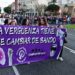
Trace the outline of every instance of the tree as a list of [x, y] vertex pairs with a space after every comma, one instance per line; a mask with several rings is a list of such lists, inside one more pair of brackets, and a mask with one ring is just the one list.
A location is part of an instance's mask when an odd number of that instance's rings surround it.
[[44, 15], [44, 10], [46, 9], [46, 5], [40, 4], [42, 5], [37, 5], [35, 6], [36, 8], [36, 12], [37, 10], [40, 16], [43, 15]]
[[60, 8], [59, 6], [54, 4], [51, 4], [44, 10], [50, 13], [52, 15], [57, 15]]
[[66, 4], [65, 3], [64, 8], [69, 6]]
[[1, 6], [0, 8], [0, 14], [1, 12]]
[[52, 0], [52, 3], [55, 4], [56, 2], [56, 0]]
[[52, 4], [50, 5], [46, 8], [46, 11], [55, 12], [59, 11], [60, 7], [58, 5]]
[[4, 9], [4, 13], [5, 12], [9, 14], [11, 13], [11, 7], [7, 6], [9, 7], [5, 7]]

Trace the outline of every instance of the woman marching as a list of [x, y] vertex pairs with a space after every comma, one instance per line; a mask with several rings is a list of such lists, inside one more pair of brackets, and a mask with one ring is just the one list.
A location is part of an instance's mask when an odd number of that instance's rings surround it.
[[57, 36], [59, 36], [60, 40], [61, 51], [58, 58], [57, 57], [58, 60], [63, 61], [62, 55], [63, 51], [64, 41], [64, 35], [65, 33], [62, 29], [63, 26], [62, 25], [58, 25], [57, 30]]
[[22, 22], [22, 25], [25, 26], [30, 26], [30, 19], [28, 18], [24, 18]]
[[41, 17], [43, 18], [39, 18], [38, 21], [39, 26], [48, 26], [47, 21], [45, 17]]

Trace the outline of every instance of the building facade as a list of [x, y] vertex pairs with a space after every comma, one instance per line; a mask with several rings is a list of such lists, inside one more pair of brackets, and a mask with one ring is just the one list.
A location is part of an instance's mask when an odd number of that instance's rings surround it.
[[[17, 12], [23, 12], [25, 16], [34, 16], [39, 14], [38, 10], [37, 12], [37, 7], [35, 6], [39, 6], [38, 0], [15, 0], [15, 2], [11, 4], [11, 11], [14, 12], [12, 11]], [[68, 11], [70, 14], [74, 15], [75, 11], [74, 13], [75, 9], [75, 1], [73, 0], [57, 0], [56, 3], [56, 4], [60, 6], [62, 14], [65, 9], [64, 8], [65, 4], [67, 4], [69, 6]], [[50, 2], [51, 4], [52, 0], [47, 0], [49, 4]]]
[[[36, 5], [38, 4], [38, 0], [17, 0], [17, 1], [14, 1], [18, 3], [15, 3], [15, 9], [17, 9], [17, 12], [23, 12], [26, 16], [33, 16], [33, 15], [38, 15], [38, 12], [36, 11]], [[16, 6], [18, 7], [16, 8]], [[16, 4], [17, 4], [17, 5]]]

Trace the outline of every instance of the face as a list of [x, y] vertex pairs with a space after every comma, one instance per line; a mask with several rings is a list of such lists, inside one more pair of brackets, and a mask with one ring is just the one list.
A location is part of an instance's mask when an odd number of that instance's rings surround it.
[[13, 20], [11, 24], [12, 25], [16, 25], [17, 24], [16, 20]]
[[8, 24], [12, 23], [11, 22], [11, 19], [8, 19]]
[[63, 25], [60, 25], [60, 28], [64, 28]]
[[29, 20], [27, 18], [26, 25], [29, 25]]
[[45, 24], [43, 19], [40, 20], [40, 21], [43, 26]]
[[14, 22], [12, 22], [12, 25], [16, 25], [16, 23]]

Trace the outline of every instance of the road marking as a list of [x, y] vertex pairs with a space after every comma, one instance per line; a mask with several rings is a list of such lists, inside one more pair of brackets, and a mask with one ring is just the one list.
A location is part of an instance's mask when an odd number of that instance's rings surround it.
[[15, 75], [20, 75], [20, 74], [17, 68], [15, 67], [17, 66], [12, 66], [12, 67], [14, 71]]
[[68, 47], [64, 46], [64, 48], [68, 49], [71, 53], [75, 54], [75, 50]]
[[75, 37], [75, 35], [69, 33], [68, 35], [70, 35]]

